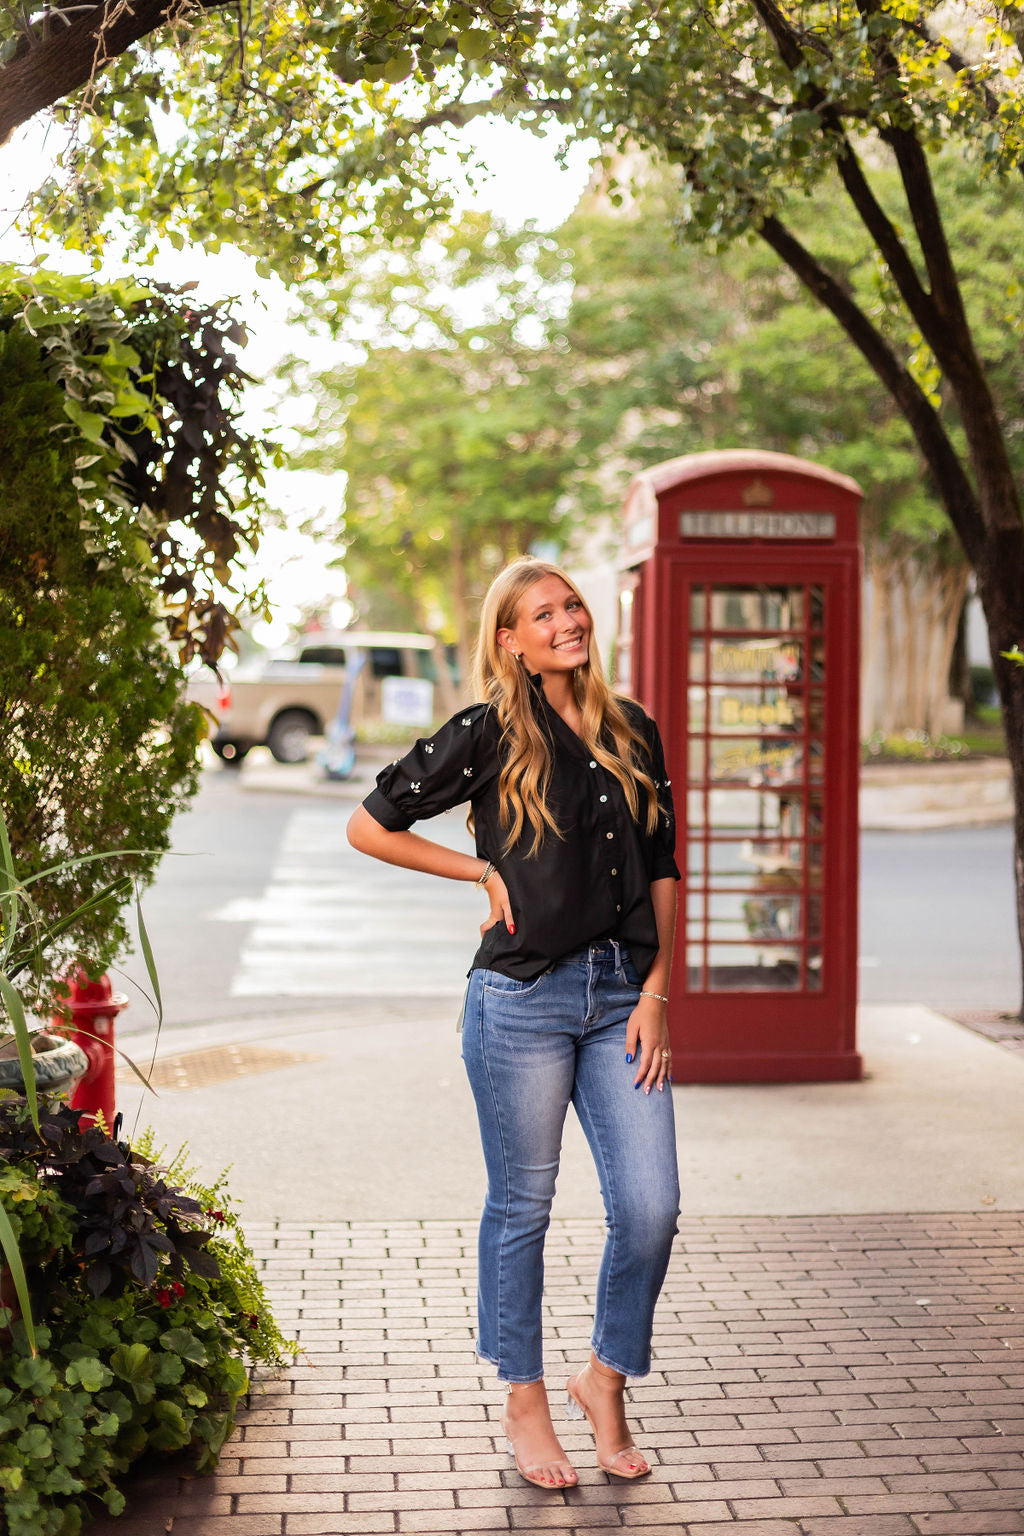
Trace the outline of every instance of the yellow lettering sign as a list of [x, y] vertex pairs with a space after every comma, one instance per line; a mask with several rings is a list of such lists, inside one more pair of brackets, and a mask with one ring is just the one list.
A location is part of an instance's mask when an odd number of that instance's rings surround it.
[[799, 763], [798, 748], [792, 745], [770, 749], [759, 743], [748, 746], [736, 746], [726, 751], [713, 762], [712, 777], [719, 780], [732, 778], [753, 772], [766, 772], [774, 779], [785, 779], [794, 775]]
[[719, 721], [722, 726], [768, 726], [791, 727], [796, 724], [793, 707], [787, 699], [779, 699], [773, 702], [761, 702], [749, 701], [733, 696], [726, 696], [719, 701]]
[[800, 646], [794, 642], [779, 645], [763, 644], [759, 645], [721, 644], [712, 646], [711, 662], [713, 674], [726, 675], [752, 674], [782, 679], [793, 679], [799, 675], [801, 664]]

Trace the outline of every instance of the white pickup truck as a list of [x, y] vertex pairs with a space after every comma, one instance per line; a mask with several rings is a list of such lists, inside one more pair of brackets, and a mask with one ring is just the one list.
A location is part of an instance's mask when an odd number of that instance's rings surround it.
[[434, 638], [421, 634], [369, 631], [341, 631], [308, 634], [296, 649], [243, 665], [223, 674], [223, 683], [206, 668], [189, 679], [188, 698], [204, 706], [217, 721], [210, 741], [215, 753], [225, 762], [239, 764], [253, 746], [265, 744], [279, 763], [298, 763], [308, 758], [311, 738], [323, 735], [337, 712], [349, 672], [349, 657], [356, 651], [366, 659], [354, 683], [349, 720], [352, 726], [381, 718], [382, 680], [392, 677], [439, 681], [439, 648]]

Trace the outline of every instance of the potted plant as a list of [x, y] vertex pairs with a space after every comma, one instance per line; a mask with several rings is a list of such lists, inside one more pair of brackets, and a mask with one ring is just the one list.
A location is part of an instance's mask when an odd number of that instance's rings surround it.
[[0, 1102], [0, 1196], [21, 1252], [35, 1316], [35, 1348], [13, 1305], [0, 1312], [5, 1347], [0, 1352], [0, 1490], [9, 1536], [73, 1536], [101, 1505], [116, 1515], [126, 1504], [120, 1482], [141, 1455], [189, 1451], [199, 1471], [214, 1467], [254, 1365], [274, 1369], [293, 1350], [273, 1322], [250, 1252], [221, 1183], [203, 1188], [178, 1158], [168, 1170], [157, 1167], [148, 1137], [130, 1147], [96, 1126], [81, 1131], [78, 1112], [59, 1102], [42, 1102], [37, 1130], [24, 1099]]
[[[0, 1246], [7, 1261], [0, 1274], [0, 1485], [7, 1536], [74, 1536], [98, 1503], [117, 1514], [125, 1504], [119, 1482], [135, 1460], [146, 1453], [190, 1450], [200, 1470], [214, 1466], [249, 1381], [249, 1366], [276, 1367], [292, 1352], [269, 1313], [255, 1263], [222, 1182], [204, 1188], [179, 1154], [170, 1168], [160, 1168], [147, 1134], [131, 1145], [100, 1124], [82, 1129], [80, 1114], [39, 1083], [38, 1064], [56, 1053], [32, 1050], [42, 1031], [32, 1030], [14, 982], [20, 971], [76, 925], [78, 910], [49, 925], [34, 904], [32, 888], [42, 874], [20, 879], [0, 817], [0, 997], [20, 1074], [19, 1093], [5, 1088], [0, 1099]], [[92, 898], [88, 906], [124, 895], [120, 876]], [[142, 946], [159, 1010], [159, 983], [143, 925]]]

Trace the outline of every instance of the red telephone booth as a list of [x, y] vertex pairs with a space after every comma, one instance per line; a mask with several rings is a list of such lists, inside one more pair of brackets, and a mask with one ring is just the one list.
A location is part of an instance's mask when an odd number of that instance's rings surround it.
[[857, 521], [861, 490], [845, 476], [786, 454], [738, 451], [694, 454], [638, 474], [626, 495], [618, 683], [644, 703], [662, 727], [678, 818], [677, 857], [686, 882], [681, 890], [670, 1017], [675, 1081], [696, 1082], [858, 1079], [863, 1068], [855, 1044], [858, 848], [860, 551]]

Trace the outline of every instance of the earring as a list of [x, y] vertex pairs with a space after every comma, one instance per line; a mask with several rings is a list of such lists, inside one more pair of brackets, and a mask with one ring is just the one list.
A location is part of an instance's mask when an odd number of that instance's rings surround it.
[[516, 661], [521, 661], [523, 653], [521, 652], [515, 652], [511, 654]]

